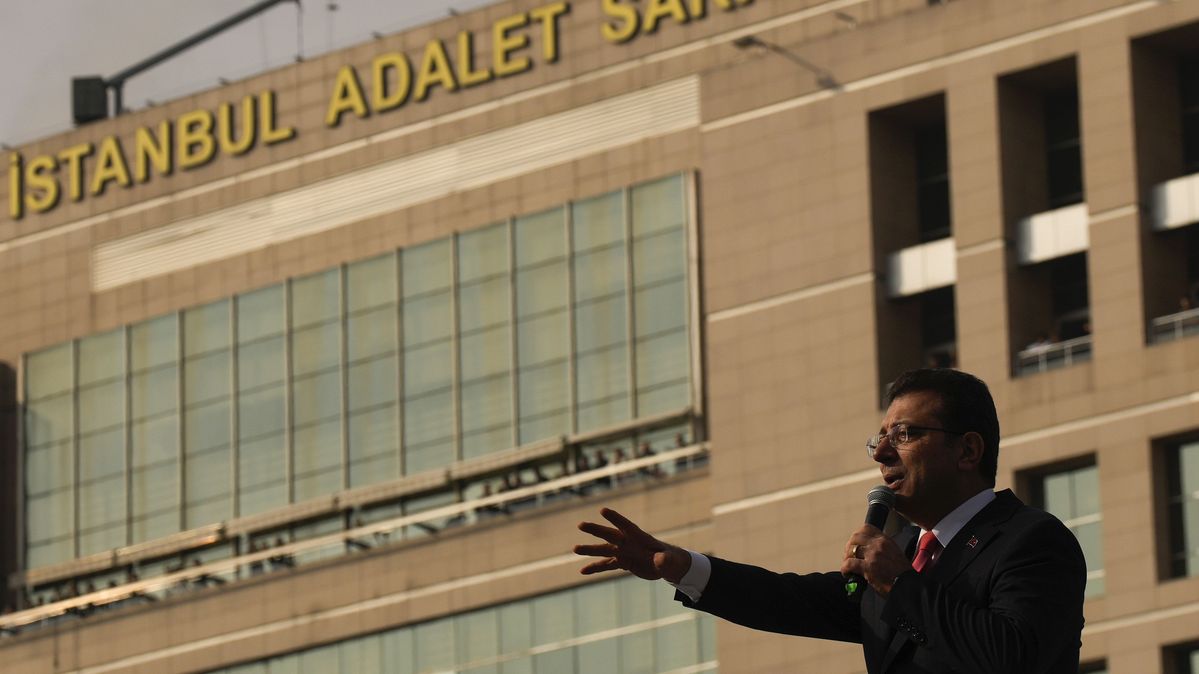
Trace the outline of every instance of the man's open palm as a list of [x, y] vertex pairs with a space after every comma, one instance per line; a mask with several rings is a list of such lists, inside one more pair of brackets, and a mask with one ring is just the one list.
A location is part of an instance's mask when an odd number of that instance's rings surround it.
[[573, 549], [575, 554], [603, 558], [588, 564], [581, 569], [581, 574], [590, 574], [620, 569], [626, 570], [643, 579], [654, 580], [662, 578], [677, 583], [690, 567], [690, 555], [682, 549], [666, 544], [641, 530], [638, 526], [614, 510], [603, 508], [600, 513], [616, 528], [590, 522], [584, 522], [578, 525], [579, 530], [602, 539], [605, 543], [577, 545]]

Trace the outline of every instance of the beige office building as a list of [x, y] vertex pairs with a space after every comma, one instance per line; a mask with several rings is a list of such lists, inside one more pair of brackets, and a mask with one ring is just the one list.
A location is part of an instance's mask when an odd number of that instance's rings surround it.
[[229, 672], [548, 673], [865, 672], [860, 647], [750, 631], [683, 608], [665, 583], [578, 575], [576, 524], [610, 505], [678, 545], [778, 570], [835, 570], [878, 474], [862, 443], [878, 427], [883, 389], [902, 370], [928, 364], [961, 367], [990, 384], [1003, 428], [998, 485], [1059, 516], [1079, 537], [1089, 565], [1082, 671], [1126, 674], [1199, 673], [1199, 64], [1199, 2], [1185, 0], [501, 0], [490, 6], [8, 150], [0, 172], [0, 391], [3, 396], [0, 665], [7, 674]]

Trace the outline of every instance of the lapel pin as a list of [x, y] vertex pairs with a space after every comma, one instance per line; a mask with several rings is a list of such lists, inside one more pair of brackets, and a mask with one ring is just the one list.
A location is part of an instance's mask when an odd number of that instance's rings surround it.
[[979, 542], [978, 538], [975, 536], [971, 536], [969, 540], [967, 541], [966, 545], [972, 549], [976, 547]]

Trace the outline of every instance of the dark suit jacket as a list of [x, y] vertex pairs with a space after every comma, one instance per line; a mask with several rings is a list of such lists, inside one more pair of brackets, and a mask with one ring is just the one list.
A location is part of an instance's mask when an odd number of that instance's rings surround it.
[[[712, 557], [712, 575], [698, 603], [679, 593], [675, 597], [687, 605], [754, 629], [863, 644], [866, 666], [871, 674], [915, 674], [956, 672], [962, 674], [1077, 674], [1086, 572], [1084, 557], [1075, 537], [1059, 520], [1044, 512], [1024, 505], [1009, 489], [1004, 491], [961, 529], [933, 567], [922, 575], [910, 570], [899, 577], [887, 599], [867, 587], [860, 605], [847, 600], [841, 573], [781, 574]], [[894, 539], [912, 558], [918, 529], [911, 526]]]

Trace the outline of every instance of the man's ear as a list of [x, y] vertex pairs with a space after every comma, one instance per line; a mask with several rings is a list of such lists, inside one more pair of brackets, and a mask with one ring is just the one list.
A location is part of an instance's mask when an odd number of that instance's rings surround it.
[[961, 437], [959, 455], [959, 468], [966, 472], [972, 472], [977, 471], [985, 450], [985, 444], [980, 434], [972, 431], [966, 433]]

